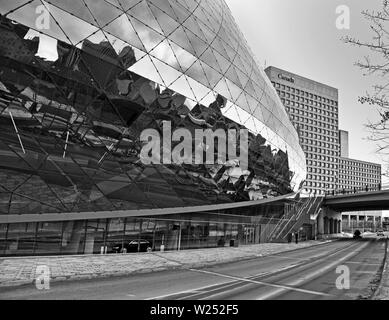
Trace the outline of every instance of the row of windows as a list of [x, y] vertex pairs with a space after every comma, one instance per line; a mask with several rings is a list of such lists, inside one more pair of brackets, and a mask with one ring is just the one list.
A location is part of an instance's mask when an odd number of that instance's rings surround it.
[[326, 103], [329, 105], [334, 106], [338, 106], [338, 105], [337, 101], [320, 96], [295, 88], [284, 85], [279, 83], [273, 82], [272, 83], [274, 87], [275, 87], [277, 91], [281, 90], [304, 97], [316, 100], [320, 102]]
[[311, 147], [310, 145], [306, 145], [304, 141], [302, 145], [303, 147], [303, 149], [306, 154], [309, 153], [315, 153], [321, 155], [333, 156], [337, 157], [339, 153], [336, 151], [332, 151], [335, 149], [331, 149], [324, 147], [317, 148], [315, 147]]
[[355, 187], [356, 188], [363, 188], [367, 186], [370, 188], [375, 188], [377, 187], [377, 183], [373, 182], [368, 182], [364, 181], [360, 182], [350, 182], [346, 180], [341, 180], [343, 181], [339, 181], [338, 189], [351, 189]]
[[377, 185], [381, 182], [380, 180], [364, 179], [347, 179], [347, 177], [343, 176], [342, 177], [339, 181], [340, 184], [350, 185], [354, 186], [353, 185], [359, 184], [366, 185], [366, 184]]
[[[337, 143], [337, 140], [324, 135], [311, 132], [305, 131], [301, 131], [300, 134], [301, 137], [304, 137], [316, 139], [322, 141], [328, 141], [333, 143]], [[336, 148], [338, 146], [336, 145], [332, 145], [332, 148]]]
[[367, 163], [356, 162], [350, 161], [345, 161], [344, 159], [340, 159], [340, 164], [344, 166], [346, 168], [357, 169], [361, 170], [364, 169], [368, 169], [376, 171], [380, 171], [381, 170], [381, 166]]
[[[331, 170], [327, 170], [324, 168], [312, 168], [311, 173], [315, 173], [325, 175], [335, 176], [336, 174], [336, 172]], [[315, 175], [313, 179], [312, 177], [314, 176], [312, 174], [308, 174], [308, 179], [312, 179], [316, 180], [317, 179]]]
[[326, 189], [330, 190], [335, 188], [335, 186], [334, 184], [330, 184], [322, 182], [308, 181], [304, 184], [308, 187], [314, 187]]
[[331, 106], [329, 104], [328, 106], [324, 103], [319, 102], [316, 100], [311, 100], [303, 97], [297, 96], [294, 95], [283, 91], [277, 90], [277, 92], [280, 97], [303, 103], [308, 104], [312, 106], [323, 108], [326, 108], [330, 110], [336, 110], [336, 108], [331, 108]]
[[326, 140], [338, 143], [338, 135], [337, 131], [331, 131], [321, 128], [317, 126], [310, 126], [306, 124], [299, 124], [300, 131], [303, 132], [308, 131], [308, 133], [314, 132], [317, 133], [323, 134], [322, 139], [322, 140]]
[[318, 181], [322, 181], [335, 182], [335, 180], [334, 175], [330, 176], [326, 176], [320, 175], [309, 174], [308, 176], [308, 180]]
[[[312, 119], [305, 118], [291, 114], [290, 117], [290, 118], [292, 121], [292, 123], [294, 119], [295, 121], [304, 123], [311, 124], [315, 126], [320, 126], [320, 127], [329, 129], [335, 131], [335, 130], [337, 131], [338, 130], [337, 126], [327, 123], [320, 121], [316, 121]], [[333, 136], [335, 136], [338, 134], [335, 132], [334, 131]]]
[[323, 195], [325, 194], [325, 192], [320, 190], [312, 189], [304, 189], [304, 192], [308, 194]]
[[372, 181], [376, 181], [380, 182], [381, 181], [381, 177], [375, 176], [377, 177], [364, 177], [348, 174], [339, 174], [339, 176], [340, 178], [352, 181], [367, 181], [371, 180]]
[[341, 174], [340, 172], [339, 177], [347, 180], [362, 181], [366, 181], [370, 180], [375, 181], [381, 181], [381, 177], [376, 176], [374, 177], [370, 176], [370, 177], [363, 176], [365, 177], [363, 177], [359, 175], [351, 174]]
[[316, 119], [321, 121], [325, 121], [329, 123], [338, 123], [337, 118], [338, 117], [332, 116], [334, 117], [329, 117], [316, 114], [318, 113], [313, 113], [297, 109], [293, 108], [286, 107], [287, 112], [296, 116], [296, 115], [300, 115], [307, 118]]
[[325, 192], [321, 190], [311, 189], [304, 189], [305, 193], [312, 194], [320, 195], [324, 195], [325, 193]]
[[307, 162], [308, 166], [311, 166], [324, 168], [328, 168], [336, 170], [338, 169], [337, 165], [333, 163], [324, 162], [308, 160]]
[[[332, 172], [334, 171], [315, 168], [311, 168], [313, 169], [309, 171], [311, 173], [307, 175], [307, 179], [309, 180], [313, 180], [320, 181], [326, 177], [326, 176], [334, 178], [337, 176], [336, 173], [326, 173], [328, 172]], [[312, 170], [314, 169], [316, 169], [317, 170]]]
[[[311, 103], [311, 105], [305, 104], [301, 102], [297, 102], [293, 100], [286, 99], [282, 97], [281, 96], [281, 100], [284, 104], [287, 109], [295, 109], [290, 107], [297, 107], [300, 112], [307, 112], [309, 111], [315, 114], [322, 115], [334, 118], [336, 118], [337, 112], [331, 112], [324, 109], [325, 105], [318, 103]], [[336, 108], [335, 111], [337, 111]]]
[[374, 170], [362, 169], [355, 167], [346, 167], [342, 165], [340, 165], [340, 169], [342, 172], [342, 173], [350, 175], [359, 175], [364, 176], [368, 175], [381, 176], [381, 170]]
[[340, 169], [340, 174], [343, 174], [347, 176], [353, 175], [351, 176], [369, 177], [374, 178], [378, 178], [382, 175], [380, 173], [376, 171], [364, 172], [357, 171], [351, 170], [344, 170], [341, 166]]
[[323, 156], [321, 155], [313, 154], [309, 153], [305, 156], [307, 156], [308, 160], [311, 159], [319, 160], [323, 161], [327, 161], [331, 163], [335, 163], [335, 161], [336, 161], [334, 157]]
[[[302, 138], [301, 141], [302, 144], [308, 144], [305, 146], [303, 146], [304, 151], [309, 152], [314, 152], [322, 154], [326, 154], [330, 155], [335, 156], [339, 153], [338, 152], [332, 150], [337, 150], [337, 146], [335, 145], [330, 144], [321, 142], [320, 141], [318, 142], [315, 140], [306, 139]], [[319, 148], [310, 146], [313, 144], [319, 147]], [[312, 141], [317, 142], [317, 145], [316, 143], [312, 143]]]

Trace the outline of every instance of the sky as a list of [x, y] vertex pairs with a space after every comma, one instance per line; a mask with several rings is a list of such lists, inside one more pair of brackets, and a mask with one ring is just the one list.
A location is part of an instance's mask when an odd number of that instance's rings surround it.
[[[377, 147], [375, 143], [366, 139], [369, 134], [364, 124], [379, 119], [378, 113], [372, 106], [362, 105], [358, 102], [358, 97], [370, 90], [376, 79], [371, 76], [364, 76], [362, 70], [353, 64], [363, 58], [367, 51], [344, 43], [341, 38], [348, 35], [363, 40], [372, 40], [372, 34], [368, 23], [360, 14], [365, 9], [378, 10], [382, 4], [382, 0], [262, 0], [226, 0], [236, 21], [260, 64], [264, 67], [272, 65], [331, 86], [339, 89], [339, 123], [340, 129], [349, 131], [350, 157], [356, 159], [384, 164], [385, 157], [376, 154]], [[337, 6], [345, 5], [350, 8], [350, 30], [339, 30], [336, 26], [336, 21], [339, 16], [336, 12]], [[389, 182], [386, 178], [383, 183]]]

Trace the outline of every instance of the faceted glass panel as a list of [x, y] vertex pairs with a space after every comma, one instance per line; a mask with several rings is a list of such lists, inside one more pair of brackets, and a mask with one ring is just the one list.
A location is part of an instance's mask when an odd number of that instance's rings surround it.
[[[75, 212], [101, 212], [184, 207], [247, 201], [290, 194], [297, 191], [306, 174], [305, 156], [299, 144], [299, 139], [274, 89], [255, 59], [224, 0], [185, 1], [129, 0], [35, 1], [3, 0], [1, 8], [0, 34], [0, 214], [53, 214]], [[125, 220], [110, 220], [78, 221], [37, 225], [24, 242], [34, 243], [26, 252], [96, 253], [108, 245], [112, 247], [143, 238], [151, 243], [176, 249], [180, 227], [187, 238], [187, 247], [196, 246], [195, 239], [212, 246], [217, 245], [219, 235], [232, 234], [215, 223], [182, 225], [173, 221], [165, 222], [129, 219]], [[194, 136], [201, 129], [226, 133], [225, 140], [236, 132], [236, 151], [225, 154], [220, 144]], [[191, 148], [189, 155], [182, 151], [182, 156], [188, 163], [171, 163], [170, 151], [181, 148], [178, 135], [189, 136]], [[22, 226], [15, 226], [4, 250], [11, 254], [18, 248]], [[48, 10], [50, 27], [46, 29], [36, 25], [36, 8], [39, 4]], [[154, 161], [146, 162], [144, 132], [150, 132]], [[209, 157], [215, 164], [200, 165], [195, 162], [195, 152]], [[241, 150], [248, 152], [248, 167], [243, 168], [238, 157]], [[240, 133], [248, 129], [248, 143], [246, 147]], [[165, 132], [169, 138], [174, 131], [176, 135], [171, 141], [160, 136]], [[44, 242], [32, 241], [37, 233]]]

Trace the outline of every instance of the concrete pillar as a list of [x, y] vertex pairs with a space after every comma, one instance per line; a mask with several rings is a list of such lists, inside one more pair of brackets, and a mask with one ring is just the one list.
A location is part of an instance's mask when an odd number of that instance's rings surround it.
[[329, 234], [333, 234], [334, 232], [334, 220], [335, 219], [331, 218], [329, 220]]
[[255, 228], [255, 244], [259, 244], [260, 242], [261, 226], [259, 225], [258, 224]]
[[329, 221], [328, 217], [325, 217], [323, 218], [324, 222], [324, 232], [322, 232], [326, 235], [329, 234]]
[[323, 212], [322, 211], [317, 218], [317, 232], [319, 236], [325, 234], [324, 216]]
[[94, 243], [95, 237], [93, 233], [87, 233], [85, 241], [85, 247], [84, 254], [93, 254], [94, 252]]

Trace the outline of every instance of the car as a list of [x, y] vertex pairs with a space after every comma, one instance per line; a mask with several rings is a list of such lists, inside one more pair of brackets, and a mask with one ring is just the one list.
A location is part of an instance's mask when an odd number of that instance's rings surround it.
[[358, 230], [357, 229], [354, 233], [353, 238], [356, 239], [362, 239], [361, 232]]
[[129, 242], [124, 242], [124, 244], [114, 244], [111, 251], [114, 253], [123, 253], [125, 249], [127, 253], [128, 252], [146, 252], [152, 248], [152, 246], [150, 242], [146, 240], [140, 239], [142, 240], [133, 240]]
[[377, 232], [377, 236], [380, 237], [384, 237], [385, 235], [385, 234], [383, 230], [378, 230]]

